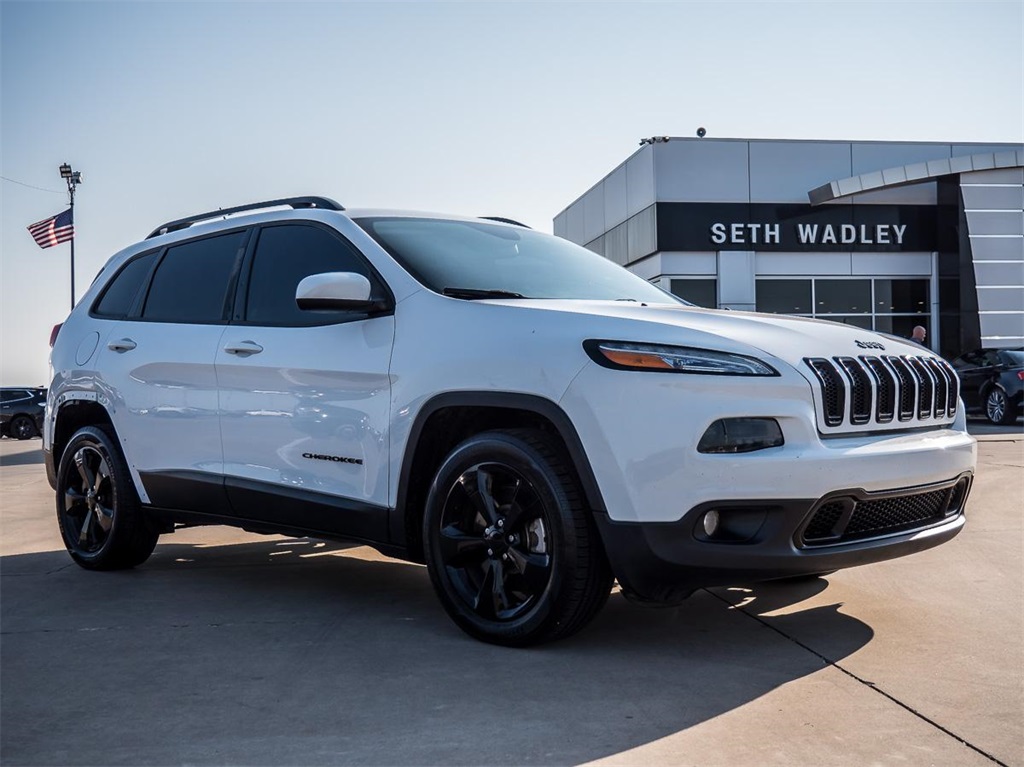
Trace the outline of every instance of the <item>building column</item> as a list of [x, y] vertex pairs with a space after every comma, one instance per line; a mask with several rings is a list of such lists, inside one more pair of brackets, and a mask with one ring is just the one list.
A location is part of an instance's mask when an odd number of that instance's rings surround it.
[[748, 311], [754, 311], [756, 306], [755, 279], [755, 253], [751, 251], [718, 251], [718, 308]]

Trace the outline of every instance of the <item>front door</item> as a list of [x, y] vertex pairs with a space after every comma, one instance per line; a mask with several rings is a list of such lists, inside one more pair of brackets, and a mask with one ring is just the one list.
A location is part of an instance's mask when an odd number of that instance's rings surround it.
[[301, 311], [295, 301], [296, 286], [303, 277], [324, 272], [358, 272], [369, 278], [376, 294], [383, 295], [383, 284], [355, 248], [331, 227], [304, 222], [263, 226], [259, 231], [253, 255], [243, 272], [237, 316], [221, 341], [216, 364], [221, 394], [220, 406], [227, 490], [234, 515], [283, 527], [344, 535], [378, 541], [386, 541], [388, 484], [388, 426], [390, 418], [390, 362], [394, 333], [394, 314], [372, 316], [359, 312]]

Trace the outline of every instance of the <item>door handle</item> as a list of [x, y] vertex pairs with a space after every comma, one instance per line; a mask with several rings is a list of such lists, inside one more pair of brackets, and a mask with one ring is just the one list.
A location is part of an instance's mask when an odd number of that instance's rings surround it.
[[119, 353], [123, 353], [135, 349], [137, 346], [136, 342], [129, 338], [122, 338], [122, 339], [108, 343], [108, 349]]
[[243, 341], [235, 344], [230, 344], [223, 349], [226, 353], [245, 357], [263, 352], [263, 347], [251, 341]]

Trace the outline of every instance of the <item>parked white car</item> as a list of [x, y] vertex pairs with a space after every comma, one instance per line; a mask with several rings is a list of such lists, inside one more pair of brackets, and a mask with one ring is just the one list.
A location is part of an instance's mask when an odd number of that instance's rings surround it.
[[161, 535], [185, 524], [227, 524], [253, 531], [362, 541], [388, 554], [425, 563], [444, 608], [461, 628], [484, 641], [519, 646], [564, 637], [582, 627], [601, 609], [616, 578], [627, 597], [646, 602], [676, 602], [702, 587], [827, 572], [916, 552], [949, 540], [961, 530], [976, 459], [951, 366], [926, 350], [853, 327], [791, 317], [700, 309], [686, 304], [588, 250], [511, 222], [383, 211], [348, 211], [326, 198], [294, 198], [211, 212], [168, 223], [112, 258], [56, 335], [44, 433], [44, 451], [63, 539], [73, 559], [87, 569], [121, 569], [144, 563]]

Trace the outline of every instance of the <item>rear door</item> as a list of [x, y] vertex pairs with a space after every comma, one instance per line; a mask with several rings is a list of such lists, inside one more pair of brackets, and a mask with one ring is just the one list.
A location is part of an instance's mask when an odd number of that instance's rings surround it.
[[296, 286], [303, 277], [324, 272], [357, 272], [369, 278], [375, 294], [393, 306], [385, 284], [355, 247], [331, 227], [311, 222], [292, 222], [262, 226], [242, 274], [235, 315], [217, 350], [216, 367], [221, 389], [221, 421], [227, 489], [234, 515], [247, 519], [380, 541], [386, 540], [388, 484], [388, 426], [390, 418], [390, 362], [394, 333], [394, 318], [392, 309], [372, 315], [357, 311], [300, 311], [295, 301]]
[[155, 506], [218, 513], [226, 512], [226, 497], [223, 490], [223, 455], [220, 435], [215, 357], [229, 317], [242, 258], [250, 231], [242, 229], [187, 241], [143, 256], [150, 259], [148, 288], [139, 292], [126, 316], [115, 323], [101, 348], [97, 369], [103, 372], [111, 403], [112, 416], [133, 473], [140, 478], [151, 503]]

